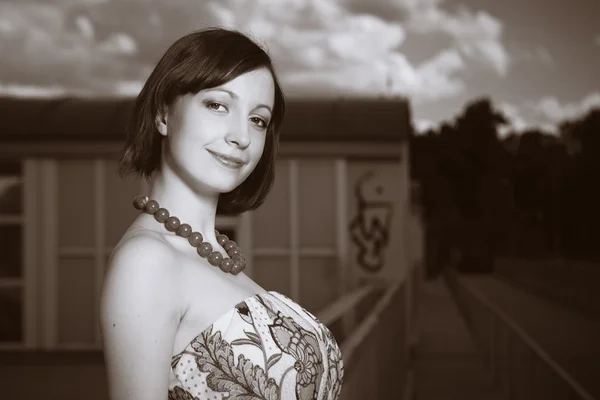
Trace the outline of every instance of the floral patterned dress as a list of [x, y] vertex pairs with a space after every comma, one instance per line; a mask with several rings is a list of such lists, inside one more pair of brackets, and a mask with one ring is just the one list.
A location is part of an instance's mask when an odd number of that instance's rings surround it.
[[343, 364], [339, 347], [330, 331], [313, 315], [287, 297], [277, 292], [269, 291], [248, 298], [223, 315], [189, 344], [186, 349], [172, 358], [173, 377], [169, 387], [169, 400], [202, 400], [206, 399], [255, 400], [261, 399], [272, 400], [334, 400], [338, 398], [343, 380]]

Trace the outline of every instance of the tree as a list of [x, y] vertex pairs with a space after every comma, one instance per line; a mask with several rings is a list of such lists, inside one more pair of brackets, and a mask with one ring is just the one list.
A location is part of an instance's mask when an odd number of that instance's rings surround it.
[[563, 176], [561, 191], [561, 238], [564, 244], [566, 253], [570, 258], [579, 258], [600, 261], [600, 251], [597, 243], [598, 231], [600, 227], [600, 189], [597, 182], [600, 172], [600, 109], [593, 109], [580, 118], [566, 121], [560, 124], [560, 134], [570, 155]]
[[449, 261], [450, 248], [459, 248], [463, 256], [461, 268], [468, 271], [489, 270], [493, 257], [503, 253], [519, 256], [540, 257], [559, 255], [575, 258], [600, 261], [600, 246], [596, 245], [600, 225], [600, 186], [597, 182], [600, 175], [600, 109], [592, 110], [579, 118], [563, 121], [560, 125], [560, 133], [558, 137], [538, 129], [532, 129], [521, 134], [511, 133], [502, 141], [498, 139], [497, 128], [507, 120], [500, 112], [496, 111], [489, 99], [483, 98], [467, 103], [456, 119], [413, 139], [412, 159], [415, 165], [415, 178], [421, 182], [424, 221], [428, 239], [438, 251], [433, 263], [439, 267]]

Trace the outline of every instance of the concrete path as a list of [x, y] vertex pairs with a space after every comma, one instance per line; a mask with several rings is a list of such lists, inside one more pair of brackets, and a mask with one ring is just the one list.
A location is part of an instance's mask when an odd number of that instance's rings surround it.
[[501, 391], [492, 384], [491, 371], [478, 353], [462, 318], [442, 278], [435, 281], [427, 281], [422, 284], [420, 295], [418, 312], [419, 340], [416, 350], [414, 384], [414, 400], [502, 400]]
[[600, 399], [600, 322], [596, 316], [579, 311], [542, 298], [524, 290], [520, 286], [495, 275], [483, 276], [473, 276], [463, 275], [460, 279], [468, 286], [486, 297], [506, 314], [579, 384], [595, 398]]

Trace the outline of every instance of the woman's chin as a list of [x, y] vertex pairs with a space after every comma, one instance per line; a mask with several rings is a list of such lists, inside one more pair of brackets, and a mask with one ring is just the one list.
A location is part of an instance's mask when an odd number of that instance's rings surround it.
[[236, 189], [242, 182], [237, 180], [234, 182], [222, 182], [211, 185], [214, 189], [217, 192], [221, 194], [228, 193]]
[[224, 193], [228, 193], [234, 190], [243, 183], [247, 176], [247, 174], [241, 173], [238, 171], [232, 171], [233, 173], [226, 171], [225, 172], [205, 169], [206, 173], [200, 176], [194, 178], [196, 186], [204, 192], [211, 192], [220, 194]]

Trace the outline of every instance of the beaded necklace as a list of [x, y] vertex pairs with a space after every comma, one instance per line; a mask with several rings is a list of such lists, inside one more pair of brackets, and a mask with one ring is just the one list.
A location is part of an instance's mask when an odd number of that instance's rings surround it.
[[219, 251], [214, 251], [211, 244], [203, 241], [202, 233], [193, 231], [189, 224], [183, 223], [176, 216], [171, 216], [168, 210], [160, 207], [158, 202], [150, 199], [144, 195], [138, 195], [133, 199], [133, 204], [135, 208], [154, 216], [157, 221], [164, 224], [167, 230], [187, 239], [190, 244], [197, 249], [197, 253], [202, 257], [207, 259], [211, 265], [217, 266], [224, 272], [236, 275], [245, 269], [246, 265], [246, 261], [237, 243], [229, 239], [226, 234], [221, 234], [215, 229], [217, 241], [227, 252], [230, 257], [224, 257]]

